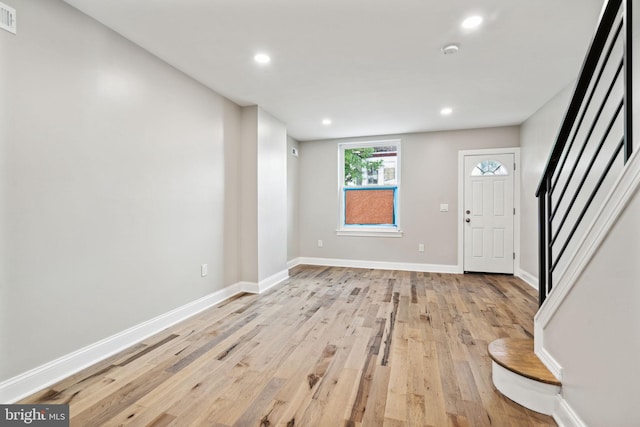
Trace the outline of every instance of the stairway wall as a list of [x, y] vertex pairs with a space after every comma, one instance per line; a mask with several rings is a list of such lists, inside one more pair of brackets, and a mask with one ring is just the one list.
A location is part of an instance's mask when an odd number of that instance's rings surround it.
[[542, 174], [572, 94], [575, 81], [569, 84], [560, 92], [543, 106], [520, 126], [521, 158], [521, 232], [520, 269], [525, 272], [521, 277], [538, 279], [538, 201], [535, 195]]
[[636, 261], [640, 250], [640, 193], [636, 192], [634, 197], [553, 317], [544, 330], [544, 347], [563, 368], [563, 398], [588, 426], [640, 426], [640, 414], [636, 408], [638, 400], [637, 385], [640, 381], [640, 371], [637, 367], [640, 355], [640, 264]]
[[[637, 362], [640, 358], [640, 264], [637, 257], [640, 250], [640, 194], [637, 187], [640, 180], [640, 162], [637, 156], [640, 145], [640, 88], [636, 83], [633, 93], [633, 103], [635, 107], [633, 118], [634, 137], [633, 142], [636, 152], [629, 163], [625, 178], [632, 177], [631, 196], [622, 212], [582, 271], [566, 296], [551, 315], [545, 314], [546, 321], [541, 326], [536, 318], [536, 330], [543, 332], [535, 337], [542, 344], [545, 350], [562, 368], [562, 405], [559, 415], [572, 414], [572, 420], [575, 425], [627, 427], [640, 425], [640, 414], [636, 409], [638, 401], [637, 385], [640, 380], [640, 370]], [[633, 80], [637, 82], [640, 77], [640, 27], [636, 23], [633, 36]], [[633, 18], [635, 23], [640, 22], [640, 14], [636, 7]]]

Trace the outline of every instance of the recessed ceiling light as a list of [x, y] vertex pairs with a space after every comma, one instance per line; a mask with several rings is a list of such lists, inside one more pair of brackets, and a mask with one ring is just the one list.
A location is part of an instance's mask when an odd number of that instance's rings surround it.
[[254, 59], [257, 63], [262, 64], [266, 64], [270, 62], [272, 60], [271, 59], [268, 55], [263, 53], [259, 53], [254, 56]]
[[483, 17], [478, 15], [474, 16], [472, 16], [465, 19], [461, 24], [463, 28], [468, 29], [472, 29], [476, 28], [481, 25], [483, 21]]
[[440, 110], [440, 114], [445, 116], [448, 115], [452, 114], [453, 110], [453, 109], [449, 107], [445, 107]]
[[322, 124], [326, 126], [330, 125], [332, 123], [331, 119], [327, 118], [326, 118], [322, 120]]
[[441, 50], [442, 50], [443, 54], [447, 55], [457, 53], [459, 49], [459, 45], [457, 44], [450, 44], [443, 46]]

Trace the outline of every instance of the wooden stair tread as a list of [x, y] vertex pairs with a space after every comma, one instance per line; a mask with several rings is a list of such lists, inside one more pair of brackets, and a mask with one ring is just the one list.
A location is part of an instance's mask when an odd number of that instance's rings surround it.
[[508, 370], [530, 379], [552, 385], [560, 386], [561, 384], [557, 379], [547, 368], [534, 353], [534, 343], [532, 339], [502, 338], [494, 341], [490, 343], [488, 348], [489, 354], [493, 361]]

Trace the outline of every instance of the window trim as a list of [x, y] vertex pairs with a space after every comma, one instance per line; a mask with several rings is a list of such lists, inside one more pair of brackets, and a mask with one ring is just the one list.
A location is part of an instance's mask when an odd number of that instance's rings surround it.
[[[338, 143], [338, 227], [335, 235], [342, 236], [375, 237], [402, 237], [403, 233], [400, 226], [401, 217], [400, 210], [401, 184], [401, 139], [391, 139], [387, 140], [378, 140]], [[347, 187], [353, 189], [365, 187], [369, 189], [396, 187], [394, 193], [394, 209], [395, 225], [390, 225], [386, 224], [382, 225], [349, 225], [345, 224], [345, 215], [346, 203], [345, 205], [346, 192], [344, 182], [344, 156], [345, 150], [361, 147], [384, 147], [392, 145], [395, 146], [398, 160], [396, 163], [396, 184], [392, 186], [386, 185], [373, 185], [369, 186]]]

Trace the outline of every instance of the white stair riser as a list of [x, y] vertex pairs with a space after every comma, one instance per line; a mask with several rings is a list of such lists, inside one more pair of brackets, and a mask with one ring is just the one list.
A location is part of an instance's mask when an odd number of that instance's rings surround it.
[[556, 397], [560, 392], [560, 387], [529, 379], [506, 369], [492, 361], [492, 377], [495, 387], [504, 395], [515, 402], [527, 408], [540, 413], [548, 415], [553, 414], [556, 401]]

